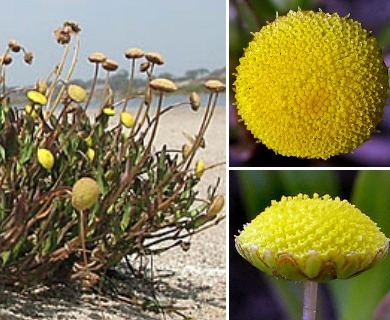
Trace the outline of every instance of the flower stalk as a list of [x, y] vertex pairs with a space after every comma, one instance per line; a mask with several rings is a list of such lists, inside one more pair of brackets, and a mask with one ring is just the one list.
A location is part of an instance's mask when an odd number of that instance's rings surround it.
[[316, 282], [308, 281], [304, 281], [303, 283], [304, 289], [303, 310], [303, 314], [302, 319], [305, 320], [315, 320], [316, 318], [316, 311], [317, 295], [318, 283]]

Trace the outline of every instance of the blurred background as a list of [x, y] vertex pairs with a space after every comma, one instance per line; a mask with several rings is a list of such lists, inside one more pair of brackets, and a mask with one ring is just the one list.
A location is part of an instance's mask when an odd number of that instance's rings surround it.
[[[342, 16], [349, 14], [351, 18], [360, 22], [364, 28], [373, 32], [383, 50], [386, 65], [390, 66], [390, 0], [384, 0], [261, 0], [230, 0], [229, 13], [229, 48], [230, 84], [233, 84], [235, 80], [233, 74], [238, 64], [239, 59], [243, 54], [243, 50], [253, 38], [250, 32], [257, 32], [269, 21], [273, 21], [277, 12], [282, 16], [290, 10], [297, 10], [298, 6], [303, 10], [316, 10], [321, 9], [326, 12], [332, 13], [336, 12]], [[237, 122], [238, 118], [234, 106], [234, 93], [231, 85], [229, 106], [230, 114], [229, 134], [230, 142], [230, 166], [354, 166], [390, 166], [390, 115], [389, 98], [384, 115], [384, 119], [377, 128], [381, 132], [372, 135], [372, 139], [348, 154], [333, 157], [327, 160], [310, 160], [276, 155], [272, 150], [268, 149], [262, 144], [255, 144], [252, 135], [246, 130], [242, 124]]]
[[[269, 320], [288, 319], [301, 319], [303, 290], [303, 284], [289, 281], [275, 279], [259, 271], [240, 256], [235, 249], [234, 238], [243, 227], [245, 223], [249, 222], [269, 205], [272, 200], [279, 200], [283, 195], [292, 196], [302, 192], [311, 195], [316, 192], [320, 195], [329, 194], [333, 197], [338, 196], [343, 199], [347, 199], [377, 223], [386, 236], [390, 237], [390, 198], [388, 194], [390, 189], [390, 171], [378, 171], [374, 170], [362, 171], [294, 170], [272, 171], [240, 171], [230, 170], [229, 176], [230, 184], [229, 264], [230, 320], [242, 320], [265, 319]], [[390, 319], [390, 295], [385, 299], [386, 294], [390, 292], [390, 260], [388, 256], [384, 261], [373, 268], [356, 277], [346, 280], [335, 280], [328, 283], [319, 285], [317, 308], [317, 320], [341, 319], [346, 320]], [[377, 317], [372, 316], [377, 309]], [[377, 306], [382, 302], [381, 307]]]

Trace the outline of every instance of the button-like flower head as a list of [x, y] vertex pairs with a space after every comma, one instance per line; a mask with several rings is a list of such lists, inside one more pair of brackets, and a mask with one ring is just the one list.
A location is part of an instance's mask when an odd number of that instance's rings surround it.
[[381, 119], [386, 100], [388, 85], [388, 75], [382, 52], [375, 38], [357, 22], [347, 17], [322, 12], [304, 11], [291, 11], [285, 16], [279, 17], [255, 34], [237, 68], [235, 85], [237, 109], [246, 126], [258, 140], [281, 155], [305, 158], [328, 158], [335, 155], [349, 152], [368, 140]]
[[368, 269], [384, 258], [388, 250], [389, 240], [371, 219], [346, 200], [334, 199], [327, 195], [320, 197], [315, 193], [312, 199], [305, 195], [300, 194], [294, 197], [283, 197], [280, 202], [275, 201], [251, 222], [244, 229], [236, 239], [236, 248], [243, 257], [256, 267], [270, 275], [291, 280], [306, 280], [322, 282], [334, 279], [345, 279], [358, 274]]

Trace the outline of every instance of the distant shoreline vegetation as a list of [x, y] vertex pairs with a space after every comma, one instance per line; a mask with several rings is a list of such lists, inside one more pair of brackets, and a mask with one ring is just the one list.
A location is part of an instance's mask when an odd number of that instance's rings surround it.
[[[180, 95], [190, 93], [193, 91], [204, 92], [207, 90], [204, 86], [205, 81], [211, 79], [215, 79], [225, 83], [226, 81], [226, 67], [221, 68], [210, 71], [204, 68], [199, 68], [186, 71], [183, 76], [177, 76], [171, 73], [165, 72], [159, 74], [154, 78], [165, 78], [174, 81], [178, 88], [179, 89], [173, 93]], [[129, 78], [129, 74], [127, 70], [122, 69], [111, 76], [110, 81], [111, 88], [117, 97], [124, 97], [127, 92], [127, 82]], [[134, 91], [142, 93], [142, 92], [147, 85], [148, 80], [145, 78], [134, 78]], [[92, 79], [85, 81], [80, 79], [76, 79], [71, 82], [87, 89], [91, 87]], [[98, 79], [96, 88], [99, 92], [99, 87], [103, 88], [105, 79]]]
[[[226, 83], [226, 67], [222, 67], [211, 71], [205, 68], [199, 68], [186, 71], [183, 76], [177, 76], [171, 73], [166, 72], [158, 74], [155, 78], [165, 78], [170, 79], [175, 82], [179, 89], [169, 95], [185, 95], [195, 91], [199, 93], [206, 92], [207, 90], [204, 86], [205, 81], [212, 79], [220, 80], [221, 82]], [[114, 94], [118, 98], [125, 98], [127, 91], [127, 85], [129, 77], [129, 74], [127, 70], [121, 69], [110, 77], [110, 84]], [[147, 78], [134, 78], [134, 91], [142, 94], [147, 85]], [[105, 80], [102, 78], [98, 78], [93, 99], [98, 99], [101, 97], [101, 93], [103, 89]], [[81, 79], [76, 79], [71, 81], [72, 84], [76, 84], [84, 88], [88, 91], [91, 87], [92, 83], [92, 79], [85, 80]], [[25, 93], [22, 92], [13, 94], [11, 100], [13, 104], [22, 104], [26, 102]]]

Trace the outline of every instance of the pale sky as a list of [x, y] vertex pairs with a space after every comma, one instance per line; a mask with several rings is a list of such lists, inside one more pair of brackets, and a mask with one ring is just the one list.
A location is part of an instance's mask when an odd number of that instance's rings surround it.
[[15, 39], [35, 55], [32, 66], [27, 66], [22, 60], [22, 55], [16, 55], [8, 73], [8, 85], [20, 85], [33, 84], [39, 78], [45, 78], [59, 60], [63, 46], [57, 45], [52, 33], [67, 20], [76, 20], [81, 26], [82, 49], [75, 76], [84, 79], [92, 77], [93, 67], [87, 60], [88, 55], [95, 51], [100, 51], [118, 62], [123, 69], [127, 66], [123, 51], [130, 47], [139, 47], [145, 51], [158, 51], [165, 57], [166, 63], [157, 73], [170, 72], [179, 76], [184, 74], [186, 70], [200, 68], [216, 69], [226, 66], [226, 0], [113, 0], [109, 1], [77, 0], [64, 0], [60, 1], [50, 0], [11, 0], [2, 2], [0, 12], [0, 49], [4, 51], [9, 40]]

